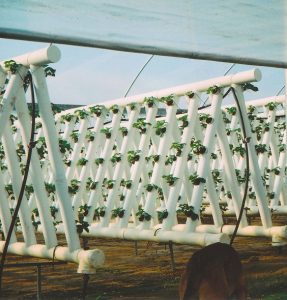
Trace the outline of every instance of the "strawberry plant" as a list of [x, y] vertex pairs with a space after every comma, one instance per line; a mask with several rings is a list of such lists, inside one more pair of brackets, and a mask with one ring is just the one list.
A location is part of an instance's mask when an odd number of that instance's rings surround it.
[[198, 214], [194, 212], [194, 207], [192, 206], [187, 205], [189, 204], [179, 204], [179, 208], [177, 210], [178, 213], [184, 213], [185, 216], [190, 218], [194, 221], [195, 221], [199, 219], [199, 215]]
[[176, 150], [176, 156], [180, 156], [184, 147], [186, 144], [184, 143], [173, 142], [170, 149], [172, 149]]
[[144, 99], [144, 103], [149, 107], [153, 107], [154, 105], [158, 100], [157, 98], [153, 97], [147, 97], [145, 98]]
[[125, 210], [122, 208], [115, 208], [117, 209], [113, 209], [112, 212], [112, 218], [117, 218], [115, 217], [123, 218], [124, 216]]
[[80, 181], [76, 179], [72, 179], [70, 182], [70, 185], [68, 187], [68, 192], [71, 194], [76, 194], [79, 189], [79, 186], [81, 182]]
[[167, 175], [163, 175], [162, 178], [166, 180], [166, 182], [170, 185], [168, 186], [173, 186], [175, 183], [179, 178], [177, 177], [175, 177], [171, 174]]
[[163, 120], [159, 120], [158, 122], [157, 120], [155, 127], [154, 125], [155, 130], [155, 134], [160, 136], [161, 137], [165, 134], [166, 130], [167, 122]]
[[162, 211], [157, 211], [158, 216], [158, 220], [161, 222], [168, 217], [168, 212], [166, 209]]
[[145, 220], [146, 221], [150, 221], [151, 219], [151, 215], [149, 213], [145, 212], [143, 208], [141, 207], [143, 206], [139, 206], [138, 211], [136, 214], [136, 215], [139, 219], [140, 222], [141, 220], [141, 222]]
[[85, 158], [80, 158], [77, 163], [78, 166], [83, 166], [87, 164], [88, 160]]
[[159, 99], [161, 103], [162, 102], [166, 104], [166, 105], [171, 106], [174, 104], [174, 95], [168, 95], [170, 96], [162, 97]]
[[198, 185], [202, 183], [205, 183], [206, 181], [204, 178], [200, 177], [195, 173], [191, 175], [190, 175], [188, 179], [192, 182], [193, 185]]
[[99, 158], [95, 159], [96, 166], [97, 164], [99, 166], [101, 164], [103, 164], [104, 160], [104, 158]]
[[110, 159], [113, 164], [114, 164], [121, 161], [121, 155], [122, 157], [121, 153], [116, 153], [110, 158], [112, 159]]
[[208, 94], [216, 94], [220, 92], [221, 91], [220, 87], [219, 87], [215, 85], [216, 86], [209, 87], [206, 92]]
[[133, 124], [133, 127], [139, 130], [141, 134], [144, 134], [146, 132], [147, 128], [148, 125], [152, 125], [144, 120], [146, 119], [140, 118]]
[[130, 164], [133, 164], [140, 159], [140, 155], [141, 151], [139, 150], [133, 151], [135, 150], [130, 150], [129, 152], [128, 150], [128, 155], [127, 159]]
[[100, 114], [102, 114], [104, 110], [104, 106], [100, 105], [96, 105], [96, 106], [89, 107], [89, 110], [91, 114], [94, 114], [98, 117], [102, 115]]
[[103, 128], [102, 128], [100, 132], [104, 134], [105, 134], [105, 135], [107, 139], [111, 138], [112, 130], [111, 128], [107, 127]]

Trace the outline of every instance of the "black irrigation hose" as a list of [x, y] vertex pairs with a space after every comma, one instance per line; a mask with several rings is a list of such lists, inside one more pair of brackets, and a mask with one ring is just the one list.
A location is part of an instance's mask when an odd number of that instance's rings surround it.
[[27, 159], [25, 169], [21, 187], [18, 199], [8, 232], [5, 243], [1, 258], [0, 267], [0, 292], [1, 294], [2, 285], [2, 281], [4, 265], [7, 254], [10, 241], [14, 228], [17, 218], [18, 214], [25, 190], [26, 183], [29, 171], [32, 153], [32, 150], [35, 146], [34, 138], [35, 126], [35, 116], [36, 118], [35, 109], [35, 98], [33, 84], [32, 77], [30, 73], [29, 72], [26, 78], [29, 78], [31, 92], [32, 110], [32, 120], [31, 125], [30, 142], [29, 140]]
[[247, 137], [246, 129], [243, 117], [243, 115], [235, 89], [232, 87], [224, 94], [223, 98], [227, 96], [231, 90], [234, 97], [239, 112], [241, 124], [242, 124], [243, 136], [243, 140], [245, 148], [246, 156], [246, 168], [245, 170], [246, 180], [243, 197], [239, 215], [237, 220], [236, 225], [230, 240], [230, 245], [232, 245], [237, 234], [237, 233], [241, 220], [244, 210], [246, 200], [248, 191], [248, 186], [250, 169], [249, 164], [249, 154], [248, 147], [249, 137]]

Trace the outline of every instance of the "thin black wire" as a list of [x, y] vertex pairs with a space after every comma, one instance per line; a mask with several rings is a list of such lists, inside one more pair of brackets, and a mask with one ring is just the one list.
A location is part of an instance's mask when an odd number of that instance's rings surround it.
[[35, 125], [35, 98], [33, 84], [32, 77], [30, 73], [28, 73], [27, 77], [29, 78], [31, 91], [32, 111], [32, 117], [30, 137], [30, 142], [29, 140], [27, 159], [25, 168], [21, 187], [18, 199], [11, 222], [9, 228], [4, 247], [1, 258], [0, 267], [0, 291], [1, 293], [2, 285], [2, 281], [4, 265], [7, 254], [10, 241], [14, 228], [17, 218], [18, 214], [25, 190], [26, 183], [28, 176], [30, 165], [32, 153], [32, 151], [35, 145], [34, 139]]
[[283, 87], [277, 92], [276, 96], [280, 96], [278, 95], [284, 90], [285, 86], [284, 84]]
[[142, 72], [152, 59], [155, 56], [153, 55], [152, 54], [149, 58], [138, 73], [132, 82], [124, 95], [124, 98], [127, 97], [127, 96], [129, 93], [134, 84]]
[[245, 150], [246, 154], [246, 163], [245, 176], [246, 180], [245, 184], [244, 193], [240, 210], [236, 225], [230, 240], [230, 245], [232, 245], [237, 234], [238, 229], [241, 221], [244, 210], [245, 204], [247, 198], [249, 177], [250, 170], [249, 163], [249, 156], [248, 143], [249, 139], [247, 136], [246, 129], [243, 117], [243, 115], [235, 89], [232, 87], [225, 93], [224, 97], [227, 96], [231, 90], [235, 100], [235, 101], [239, 111], [240, 119], [242, 126]]

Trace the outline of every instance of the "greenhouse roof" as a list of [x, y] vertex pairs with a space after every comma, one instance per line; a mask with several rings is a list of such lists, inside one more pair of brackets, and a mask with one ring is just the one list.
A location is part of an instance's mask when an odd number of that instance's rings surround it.
[[123, 0], [56, 0], [45, 1], [41, 0], [1, 0], [0, 5], [1, 14], [0, 23], [0, 37], [6, 38], [67, 44], [171, 56], [202, 59], [287, 68], [287, 51], [286, 26], [287, 15], [286, 0], [260, 0], [255, 1], [245, 0], [203, 0], [147, 0], [143, 1]]

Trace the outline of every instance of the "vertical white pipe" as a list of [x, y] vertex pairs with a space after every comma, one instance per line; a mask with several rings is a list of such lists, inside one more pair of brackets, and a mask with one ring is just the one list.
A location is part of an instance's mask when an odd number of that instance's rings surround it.
[[73, 251], [80, 248], [79, 238], [76, 229], [76, 225], [70, 197], [68, 193], [68, 187], [65, 175], [65, 171], [59, 148], [58, 139], [58, 135], [55, 128], [55, 122], [52, 111], [44, 71], [42, 67], [31, 66], [36, 95], [37, 97], [40, 115], [42, 119], [43, 129], [45, 135], [51, 167], [55, 180], [56, 190], [59, 200], [60, 212], [61, 214], [68, 246], [70, 251]]
[[[6, 155], [7, 163], [9, 171], [11, 175], [11, 179], [16, 201], [19, 197], [21, 188], [22, 178], [20, 170], [19, 165], [18, 159], [10, 128], [6, 126], [4, 133], [3, 140], [3, 144]], [[31, 215], [26, 196], [24, 193], [19, 212], [19, 216], [24, 237], [25, 242], [27, 246], [32, 245], [36, 243], [35, 233], [34, 232], [34, 228], [31, 221]]]
[[[44, 237], [46, 245], [49, 248], [53, 247], [57, 245], [57, 240], [55, 230], [50, 212], [49, 202], [45, 188], [43, 175], [42, 174], [42, 170], [39, 162], [39, 158], [36, 153], [35, 147], [32, 151], [30, 171], [30, 175], [36, 197], [37, 208], [38, 208], [40, 218]], [[31, 128], [31, 120], [27, 106], [25, 102], [25, 96], [24, 91], [22, 88], [19, 93], [16, 101], [15, 106], [18, 116], [20, 130], [24, 147], [25, 147], [25, 152], [28, 153], [28, 147]]]
[[[264, 191], [265, 191], [261, 177], [261, 174], [258, 162], [258, 158], [255, 151], [255, 147], [253, 139], [251, 138], [248, 144], [250, 167], [251, 177], [254, 185], [254, 189], [257, 196], [257, 202], [263, 227], [268, 228], [272, 226], [272, 222], [271, 217], [270, 210], [268, 206], [268, 202]], [[234, 86], [235, 90], [238, 100], [242, 115], [247, 137], [251, 137], [252, 135], [251, 129], [247, 113], [242, 90], [241, 86]]]
[[24, 79], [27, 73], [27, 69], [24, 67], [20, 67], [17, 73], [12, 75], [11, 76], [2, 100], [2, 104], [0, 107], [0, 139], [2, 136], [4, 131], [15, 103], [15, 100], [20, 89], [23, 88], [23, 77]]

